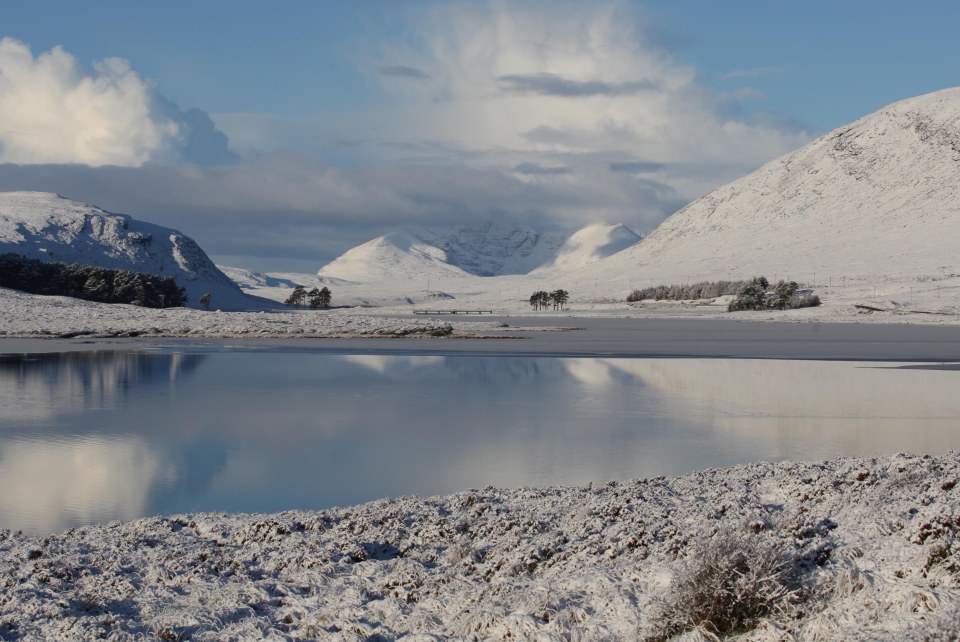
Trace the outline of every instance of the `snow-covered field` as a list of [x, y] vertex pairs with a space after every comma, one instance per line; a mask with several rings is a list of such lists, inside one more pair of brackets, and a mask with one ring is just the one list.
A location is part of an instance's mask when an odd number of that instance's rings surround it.
[[151, 309], [128, 305], [108, 305], [64, 297], [37, 296], [0, 288], [0, 337], [155, 336], [178, 337], [266, 337], [293, 336], [298, 337], [425, 336], [478, 335], [503, 329], [502, 324], [486, 322], [451, 322], [428, 318], [400, 319], [381, 316], [333, 311], [271, 312], [206, 312], [184, 308]]
[[899, 455], [880, 459], [849, 459], [818, 463], [760, 463], [678, 477], [611, 483], [596, 487], [466, 491], [448, 497], [387, 499], [349, 508], [267, 515], [192, 514], [86, 527], [44, 537], [29, 537], [0, 530], [0, 636], [4, 639], [74, 639], [589, 640], [671, 639], [714, 639], [712, 629], [734, 628], [736, 640], [955, 640], [960, 633], [960, 454], [939, 457]]
[[[495, 277], [472, 277], [457, 279], [369, 284], [343, 283], [331, 288], [338, 304], [376, 306], [378, 314], [409, 315], [414, 311], [488, 310], [504, 316], [528, 316], [547, 319], [554, 316], [592, 317], [601, 316], [644, 318], [709, 318], [752, 321], [951, 324], [960, 323], [960, 276], [934, 278], [907, 276], [868, 280], [817, 278], [816, 284], [804, 283], [822, 298], [823, 306], [795, 310], [727, 313], [728, 296], [713, 300], [677, 302], [668, 301], [627, 304], [623, 293], [606, 290], [602, 283], [561, 276], [514, 275]], [[303, 274], [285, 274], [282, 280], [261, 275], [255, 281], [248, 274], [243, 286], [248, 293], [282, 302], [288, 297], [294, 283], [323, 287], [315, 276]], [[550, 291], [561, 288], [569, 290], [571, 299], [563, 311], [533, 311], [528, 302], [529, 295], [540, 289]], [[657, 281], [636, 286], [661, 285]]]

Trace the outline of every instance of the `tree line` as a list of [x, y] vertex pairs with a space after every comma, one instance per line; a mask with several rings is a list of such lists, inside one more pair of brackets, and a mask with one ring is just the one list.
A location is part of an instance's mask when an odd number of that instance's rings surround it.
[[187, 301], [186, 291], [171, 277], [89, 265], [54, 263], [28, 258], [15, 253], [0, 254], [0, 286], [19, 290], [33, 294], [67, 296], [96, 302], [130, 304], [153, 308], [182, 307]]
[[563, 306], [569, 301], [569, 292], [563, 289], [559, 289], [552, 292], [540, 291], [535, 292], [530, 296], [529, 301], [530, 305], [537, 311], [548, 308], [552, 306], [553, 310], [562, 310]]
[[285, 301], [285, 305], [296, 307], [303, 307], [308, 303], [310, 309], [330, 309], [332, 301], [332, 293], [326, 285], [320, 289], [315, 287], [308, 292], [303, 285], [296, 285], [290, 296]]
[[728, 311], [777, 309], [781, 310], [817, 306], [821, 304], [819, 297], [809, 292], [801, 292], [796, 281], [780, 281], [772, 286], [765, 277], [760, 276], [749, 280], [732, 281], [724, 280], [711, 282], [703, 281], [692, 284], [660, 285], [643, 289], [635, 289], [627, 296], [627, 302], [636, 302], [646, 300], [694, 300], [715, 298], [727, 295], [736, 295], [728, 305]]
[[662, 285], [634, 290], [627, 296], [627, 302], [637, 302], [645, 300], [697, 300], [737, 294], [740, 289], [752, 282], [743, 280], [739, 281], [720, 280], [711, 282], [703, 281], [692, 284], [684, 284]]

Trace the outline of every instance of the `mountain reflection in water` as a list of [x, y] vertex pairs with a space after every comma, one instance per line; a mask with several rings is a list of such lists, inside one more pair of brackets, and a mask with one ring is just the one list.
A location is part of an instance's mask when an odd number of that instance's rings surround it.
[[904, 368], [899, 364], [767, 360], [335, 355], [319, 353], [222, 350], [203, 354], [102, 352], [0, 358], [0, 527], [47, 532], [85, 523], [185, 511], [271, 511], [350, 504], [385, 496], [447, 493], [474, 487], [569, 484], [686, 472], [762, 459], [818, 459], [846, 455], [880, 455], [899, 451], [940, 452], [960, 447], [960, 371]]

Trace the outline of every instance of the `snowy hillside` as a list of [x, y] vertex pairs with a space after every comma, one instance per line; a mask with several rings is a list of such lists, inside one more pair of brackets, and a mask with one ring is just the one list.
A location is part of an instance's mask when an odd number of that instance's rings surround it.
[[186, 289], [190, 306], [196, 307], [202, 293], [212, 293], [212, 305], [222, 309], [245, 309], [272, 305], [272, 303], [248, 297], [227, 276], [220, 272], [196, 242], [178, 231], [133, 219], [126, 215], [110, 213], [91, 205], [81, 203], [51, 193], [33, 192], [0, 192], [0, 253], [11, 252], [50, 262], [75, 263], [123, 269], [173, 277], [179, 285]]
[[449, 263], [447, 253], [423, 237], [430, 237], [429, 233], [404, 229], [394, 231], [351, 249], [318, 271], [318, 276], [360, 282], [377, 282], [415, 278], [467, 277], [464, 271]]
[[436, 279], [513, 274], [525, 274], [554, 260], [566, 237], [562, 232], [539, 232], [529, 227], [501, 225], [488, 222], [471, 226], [459, 226], [450, 230], [432, 230], [410, 227], [399, 229], [350, 250], [319, 270], [320, 276], [370, 283], [411, 279]]
[[606, 224], [595, 224], [584, 227], [570, 236], [556, 254], [556, 258], [550, 263], [535, 270], [536, 273], [553, 270], [562, 271], [576, 269], [617, 253], [641, 241], [641, 236], [632, 230], [621, 224], [612, 225]]
[[705, 196], [672, 215], [638, 245], [585, 269], [582, 275], [623, 291], [638, 285], [734, 277], [741, 278], [759, 274], [824, 285], [856, 280], [876, 283], [901, 277], [920, 282], [960, 273], [957, 241], [960, 237], [960, 88], [953, 88], [899, 102], [830, 133], [736, 181]]

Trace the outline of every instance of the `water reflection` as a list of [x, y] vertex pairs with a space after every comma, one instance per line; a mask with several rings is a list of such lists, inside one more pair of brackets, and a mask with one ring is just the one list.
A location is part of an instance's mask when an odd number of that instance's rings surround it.
[[173, 382], [193, 371], [206, 356], [197, 354], [160, 354], [107, 351], [59, 353], [31, 355], [0, 355], [0, 414], [3, 426], [47, 420], [60, 415], [116, 406], [129, 388], [154, 382]]
[[263, 511], [348, 504], [385, 496], [446, 493], [473, 487], [566, 484], [673, 473], [756, 460], [883, 454], [899, 451], [938, 452], [960, 447], [960, 397], [956, 393], [960, 371], [904, 368], [890, 364], [702, 359], [655, 360], [341, 355], [226, 351], [203, 355], [119, 353], [76, 354], [0, 360], [0, 526], [42, 532], [90, 522], [160, 513], [202, 510]]

